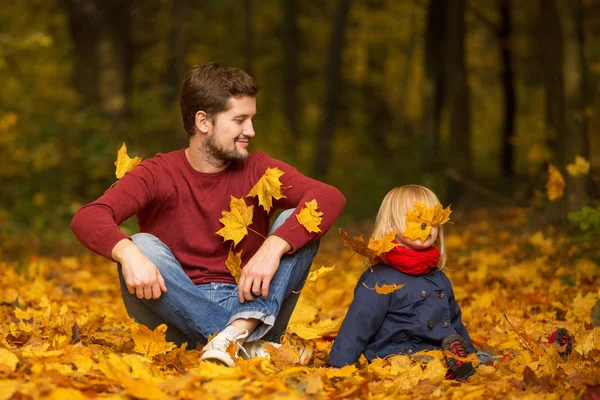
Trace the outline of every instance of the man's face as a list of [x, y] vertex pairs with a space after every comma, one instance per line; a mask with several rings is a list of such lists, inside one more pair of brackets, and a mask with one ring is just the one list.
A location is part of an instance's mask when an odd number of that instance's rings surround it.
[[414, 250], [424, 250], [434, 245], [438, 235], [439, 229], [439, 225], [432, 225], [430, 233], [428, 237], [423, 241], [419, 239], [414, 240], [398, 235], [397, 236], [397, 240], [405, 247], [410, 248]]
[[230, 97], [229, 102], [229, 109], [216, 115], [213, 121], [209, 121], [209, 131], [207, 139], [202, 143], [206, 150], [216, 159], [222, 161], [229, 161], [244, 160], [248, 157], [249, 153], [247, 149], [250, 143], [250, 139], [255, 136], [253, 125], [253, 120], [256, 114], [256, 98], [248, 96], [244, 96], [239, 98]]

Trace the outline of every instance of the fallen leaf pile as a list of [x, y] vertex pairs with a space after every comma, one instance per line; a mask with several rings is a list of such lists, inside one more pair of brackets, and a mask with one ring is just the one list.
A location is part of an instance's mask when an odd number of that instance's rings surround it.
[[[199, 349], [176, 348], [165, 340], [164, 326], [151, 331], [129, 320], [121, 301], [115, 265], [93, 256], [53, 259], [34, 257], [20, 265], [0, 261], [0, 399], [89, 399], [93, 398], [138, 399], [357, 399], [504, 398], [537, 399], [597, 398], [600, 388], [600, 328], [593, 325], [598, 317], [591, 312], [600, 297], [599, 251], [591, 244], [576, 246], [551, 229], [531, 230], [524, 211], [508, 210], [499, 215], [484, 214], [453, 218], [456, 222], [445, 232], [449, 258], [445, 271], [452, 281], [456, 297], [463, 311], [463, 319], [477, 348], [505, 359], [486, 365], [478, 365], [477, 374], [464, 383], [445, 379], [446, 368], [442, 351], [427, 352], [427, 357], [394, 356], [368, 364], [363, 357], [356, 365], [333, 370], [325, 365], [330, 347], [351, 301], [355, 284], [366, 267], [364, 259], [342, 244], [339, 236], [333, 232], [325, 237], [311, 275], [292, 318], [283, 346], [269, 348], [272, 359], [241, 360], [233, 369], [198, 360]], [[577, 340], [572, 355], [563, 358], [548, 340], [549, 334], [560, 326], [569, 330]], [[292, 344], [312, 345], [314, 352], [309, 365], [299, 365], [300, 355]]]

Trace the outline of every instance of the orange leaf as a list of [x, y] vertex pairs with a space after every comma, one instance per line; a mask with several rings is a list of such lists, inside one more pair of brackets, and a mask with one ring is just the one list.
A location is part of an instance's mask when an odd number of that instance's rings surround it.
[[396, 239], [397, 232], [394, 230], [377, 240], [370, 239], [368, 247], [374, 251], [376, 256], [378, 256], [388, 252], [398, 245], [394, 243], [395, 237]]
[[238, 283], [242, 273], [241, 266], [241, 261], [242, 263], [241, 256], [243, 249], [239, 253], [235, 253], [230, 249], [227, 260], [225, 262], [226, 266], [237, 283]]
[[166, 336], [167, 326], [164, 324], [160, 325], [153, 331], [141, 324], [136, 324], [132, 332], [132, 337], [135, 344], [134, 351], [147, 357], [147, 358], [151, 358], [158, 354], [163, 354], [171, 350], [177, 346], [174, 343], [166, 342]]
[[564, 192], [565, 186], [565, 182], [563, 177], [559, 170], [553, 165], [549, 163], [548, 167], [548, 171], [549, 175], [546, 184], [546, 189], [548, 197], [550, 201], [554, 201], [562, 197]]
[[253, 211], [253, 206], [247, 206], [244, 200], [231, 196], [230, 207], [230, 211], [222, 211], [222, 217], [219, 221], [225, 226], [215, 233], [224, 237], [224, 241], [231, 240], [234, 242], [234, 247], [248, 234], [247, 227], [252, 223]]
[[266, 171], [263, 175], [251, 190], [247, 196], [248, 197], [258, 196], [259, 206], [260, 204], [268, 213], [272, 206], [273, 199], [279, 199], [287, 197], [283, 193], [281, 186], [282, 184], [279, 178], [285, 173], [277, 168], [272, 168], [268, 167]]
[[127, 148], [124, 142], [122, 146], [119, 150], [117, 155], [117, 159], [115, 163], [116, 169], [115, 174], [118, 180], [123, 177], [125, 173], [131, 170], [142, 162], [142, 158], [137, 156], [131, 159], [127, 154]]
[[353, 250], [357, 253], [374, 261], [376, 257], [385, 253], [397, 246], [394, 242], [397, 232], [395, 231], [390, 232], [381, 238], [377, 240], [370, 238], [368, 246], [366, 245], [362, 236], [359, 236], [351, 239], [348, 234], [340, 228], [339, 232], [342, 236], [345, 245]]
[[311, 271], [309, 275], [306, 280], [307, 285], [312, 286], [316, 280], [325, 275], [326, 275], [335, 269], [335, 266], [329, 267], [322, 266], [322, 267], [315, 271]]
[[278, 348], [269, 343], [264, 343], [263, 345], [264, 347], [270, 355], [272, 360], [276, 367], [282, 369], [286, 369], [296, 365], [300, 363], [300, 356], [298, 352], [291, 346], [289, 342], [286, 341]]
[[400, 289], [404, 287], [406, 285], [402, 284], [384, 284], [380, 286], [379, 284], [376, 284], [374, 288], [372, 288], [368, 287], [363, 281], [363, 286], [370, 290], [374, 290], [379, 294], [388, 294]]
[[313, 232], [317, 233], [322, 231], [319, 227], [322, 221], [322, 217], [323, 213], [318, 211], [317, 212], [318, 206], [316, 199], [309, 202], [305, 202], [305, 206], [296, 217], [299, 223], [309, 232]]
[[449, 205], [445, 210], [439, 203], [433, 208], [428, 207], [426, 204], [416, 202], [413, 210], [407, 212], [406, 219], [406, 228], [403, 234], [403, 236], [412, 240], [420, 239], [420, 240], [425, 241], [430, 234], [432, 225], [437, 225], [442, 224], [448, 221], [451, 211]]

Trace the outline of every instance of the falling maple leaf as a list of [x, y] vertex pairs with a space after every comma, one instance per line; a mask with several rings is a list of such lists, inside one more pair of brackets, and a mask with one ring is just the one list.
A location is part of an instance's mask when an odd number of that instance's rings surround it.
[[425, 205], [427, 204], [416, 202], [413, 210], [407, 212], [406, 219], [406, 228], [403, 234], [403, 236], [412, 240], [420, 239], [421, 241], [425, 241], [430, 234], [432, 226], [442, 224], [448, 221], [451, 211], [449, 206], [445, 209], [439, 204], [432, 208]]
[[401, 289], [406, 285], [402, 284], [384, 284], [382, 285], [376, 284], [374, 288], [372, 288], [368, 287], [363, 281], [363, 286], [370, 290], [374, 290], [375, 291], [379, 294], [388, 294], [396, 291], [397, 290]]
[[305, 202], [305, 206], [296, 217], [299, 223], [309, 232], [313, 232], [317, 233], [322, 231], [319, 227], [322, 221], [322, 217], [323, 213], [318, 211], [317, 212], [318, 206], [316, 199], [309, 202]]
[[370, 259], [374, 259], [377, 255], [375, 251], [367, 246], [362, 236], [351, 238], [349, 236], [341, 227], [338, 231], [342, 236], [344, 244], [345, 245], [350, 248], [355, 252], [361, 255]]
[[568, 164], [566, 167], [567, 172], [574, 177], [579, 177], [584, 176], [588, 174], [590, 169], [590, 162], [583, 157], [576, 155], [574, 163]]
[[548, 167], [548, 171], [549, 175], [546, 184], [546, 189], [548, 197], [550, 201], [554, 201], [562, 197], [564, 192], [565, 186], [565, 182], [563, 177], [559, 170], [553, 165], [549, 163]]
[[234, 248], [248, 233], [247, 227], [252, 223], [253, 212], [254, 206], [247, 206], [244, 200], [231, 196], [230, 205], [230, 211], [222, 211], [222, 217], [219, 221], [225, 226], [215, 233], [224, 238], [224, 241], [231, 240], [234, 242]]
[[379, 239], [375, 240], [372, 238], [370, 238], [368, 247], [374, 251], [376, 256], [378, 256], [387, 253], [398, 245], [395, 241], [396, 236], [397, 232], [394, 230], [385, 235]]
[[283, 193], [281, 181], [278, 179], [285, 173], [277, 168], [272, 168], [268, 167], [266, 171], [263, 175], [251, 190], [247, 196], [248, 197], [258, 196], [259, 206], [260, 204], [268, 213], [272, 206], [273, 199], [277, 200], [286, 197]]
[[242, 273], [241, 264], [242, 260], [241, 258], [242, 250], [238, 253], [234, 253], [230, 248], [227, 260], [225, 262], [226, 266], [237, 283], [238, 283]]
[[127, 148], [124, 142], [122, 146], [119, 150], [117, 155], [117, 159], [115, 162], [116, 170], [115, 174], [118, 179], [122, 178], [125, 174], [127, 172], [131, 170], [142, 162], [142, 158], [137, 156], [133, 158], [130, 158], [127, 153]]
[[335, 266], [328, 267], [322, 266], [322, 267], [315, 271], [311, 271], [306, 280], [308, 286], [313, 285], [316, 280], [325, 275], [326, 275], [335, 269]]
[[389, 251], [398, 245], [394, 242], [397, 232], [393, 230], [381, 238], [377, 240], [370, 238], [368, 246], [366, 245], [362, 236], [351, 238], [349, 236], [344, 230], [340, 228], [339, 232], [342, 236], [344, 244], [349, 247], [357, 253], [369, 259], [373, 264], [377, 257]]

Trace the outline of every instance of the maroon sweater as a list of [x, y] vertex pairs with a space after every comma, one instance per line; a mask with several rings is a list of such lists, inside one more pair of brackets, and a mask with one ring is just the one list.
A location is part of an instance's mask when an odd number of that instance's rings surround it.
[[[109, 259], [113, 248], [121, 240], [128, 237], [117, 226], [132, 216], [137, 214], [140, 231], [153, 234], [169, 247], [188, 275], [195, 284], [214, 282], [236, 283], [224, 264], [233, 241], [224, 242], [223, 237], [215, 233], [224, 226], [219, 220], [222, 216], [222, 211], [230, 211], [230, 197], [244, 198], [247, 205], [254, 205], [253, 222], [249, 227], [267, 237], [270, 218], [277, 209], [295, 208], [297, 215], [307, 202], [316, 199], [323, 218], [320, 228], [321, 234], [309, 233], [293, 216], [272, 233], [290, 242], [293, 252], [326, 232], [341, 213], [345, 204], [345, 198], [336, 188], [304, 176], [294, 168], [259, 151], [252, 153], [246, 161], [233, 162], [223, 171], [216, 173], [201, 173], [193, 169], [182, 149], [146, 160], [129, 172], [113, 187], [107, 190], [99, 199], [81, 208], [74, 216], [71, 227], [77, 238], [89, 249]], [[276, 167], [284, 172], [280, 179], [286, 198], [273, 201], [273, 206], [269, 214], [259, 205], [257, 197], [246, 197], [250, 190], [263, 175], [268, 167]], [[236, 253], [242, 250], [242, 266], [247, 263], [265, 240], [254, 232], [249, 232], [235, 248]]]

